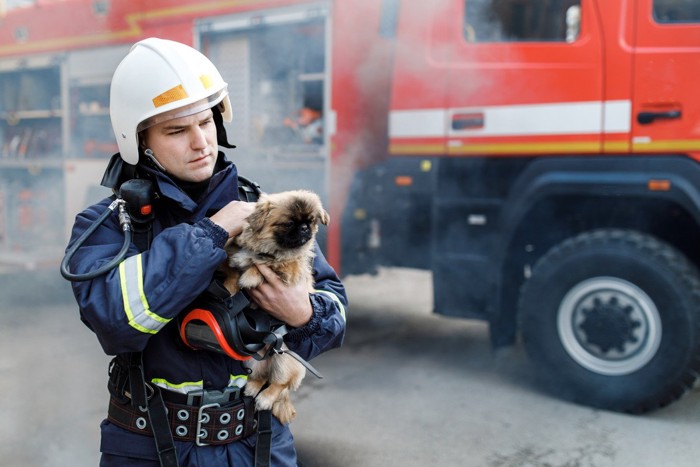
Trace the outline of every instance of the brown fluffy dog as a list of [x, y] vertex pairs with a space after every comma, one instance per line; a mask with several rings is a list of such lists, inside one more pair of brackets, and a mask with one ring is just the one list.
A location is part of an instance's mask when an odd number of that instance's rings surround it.
[[[329, 217], [317, 195], [309, 191], [296, 190], [272, 194], [262, 194], [256, 204], [254, 212], [249, 216], [241, 234], [230, 241], [227, 250], [229, 257], [227, 264], [223, 268], [226, 274], [224, 284], [229, 292], [234, 294], [241, 288], [253, 288], [265, 281], [255, 265], [266, 264], [287, 284], [306, 283], [310, 293], [313, 289], [312, 265], [314, 239], [320, 224], [328, 225]], [[272, 355], [263, 361], [249, 360], [251, 371], [245, 390], [246, 395], [256, 396], [256, 409], [269, 410], [283, 423], [291, 421], [296, 414], [289, 395], [290, 390], [296, 390], [305, 375], [305, 366], [286, 353]], [[261, 392], [266, 382], [270, 385]]]

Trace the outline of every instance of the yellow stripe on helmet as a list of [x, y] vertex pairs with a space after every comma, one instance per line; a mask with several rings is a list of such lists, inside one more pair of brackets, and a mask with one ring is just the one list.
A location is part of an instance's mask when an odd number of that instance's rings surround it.
[[188, 95], [183, 86], [180, 84], [166, 91], [152, 99], [154, 106], [157, 108], [170, 103], [187, 98]]

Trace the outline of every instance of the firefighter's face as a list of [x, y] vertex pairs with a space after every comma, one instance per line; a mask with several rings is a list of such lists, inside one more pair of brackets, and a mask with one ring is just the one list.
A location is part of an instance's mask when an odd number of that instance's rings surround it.
[[200, 182], [206, 180], [212, 176], [218, 153], [217, 133], [212, 110], [208, 109], [199, 113], [189, 116], [181, 117], [159, 123], [144, 131], [144, 142], [146, 147], [151, 149], [156, 159], [165, 169], [168, 174], [180, 180], [190, 182]]
[[299, 116], [298, 120], [299, 124], [303, 125], [307, 125], [311, 123], [320, 118], [320, 112], [314, 110], [306, 107], [303, 107], [299, 112]]

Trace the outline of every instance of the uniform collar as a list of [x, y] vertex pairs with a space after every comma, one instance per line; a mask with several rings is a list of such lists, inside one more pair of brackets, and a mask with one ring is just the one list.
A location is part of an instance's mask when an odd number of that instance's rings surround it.
[[[156, 190], [161, 197], [171, 200], [187, 212], [193, 213], [202, 209], [210, 209], [209, 204], [215, 203], [218, 199], [223, 198], [229, 201], [237, 198], [237, 171], [235, 166], [232, 162], [228, 161], [223, 153], [219, 152], [213, 175], [205, 186], [193, 188], [191, 184], [183, 184], [161, 171], [147, 166], [140, 167], [156, 184]], [[194, 199], [189, 195], [196, 193], [198, 199]]]
[[184, 189], [179, 186], [176, 180], [154, 167], [141, 163], [136, 166], [125, 163], [118, 153], [112, 156], [102, 180], [102, 185], [113, 189], [116, 193], [119, 187], [124, 181], [134, 178], [145, 178], [153, 181], [159, 197], [163, 198], [178, 206], [191, 214], [198, 212], [206, 212], [213, 209], [219, 209], [231, 200], [238, 199], [237, 169], [233, 163], [227, 160], [224, 153], [219, 151], [214, 173], [206, 187], [202, 188], [198, 202], [190, 197]]

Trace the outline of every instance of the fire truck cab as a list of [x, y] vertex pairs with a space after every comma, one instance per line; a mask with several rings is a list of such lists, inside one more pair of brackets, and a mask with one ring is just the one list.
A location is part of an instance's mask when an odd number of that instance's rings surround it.
[[524, 1], [520, 0], [443, 0], [424, 5], [386, 2], [384, 14], [391, 17], [386, 33], [393, 46], [386, 157], [358, 172], [348, 199], [343, 226], [342, 271], [350, 274], [386, 264], [432, 270], [435, 313], [489, 321], [494, 345], [510, 345], [520, 333], [533, 362], [558, 395], [598, 407], [629, 412], [645, 412], [667, 404], [691, 389], [700, 369], [700, 164], [700, 87], [700, 5], [682, 0], [628, 0], [617, 2], [590, 0]]

